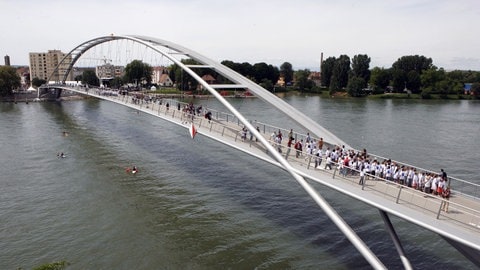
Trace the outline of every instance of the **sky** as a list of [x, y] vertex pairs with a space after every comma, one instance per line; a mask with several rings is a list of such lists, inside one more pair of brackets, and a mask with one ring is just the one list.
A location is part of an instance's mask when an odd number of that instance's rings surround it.
[[183, 0], [137, 0], [133, 1], [111, 0], [0, 0], [0, 22], [2, 26], [0, 33], [0, 64], [4, 64], [3, 57], [9, 54], [11, 65], [28, 65], [28, 52], [46, 52], [53, 49], [68, 52], [85, 41], [112, 34], [121, 35], [144, 35], [174, 42], [219, 62], [229, 60], [254, 64], [264, 62], [278, 67], [285, 62], [291, 63], [294, 69], [307, 69], [319, 71], [322, 51], [325, 59], [346, 54], [351, 58], [358, 54], [367, 54], [371, 59], [370, 67], [389, 67], [403, 55], [421, 55], [432, 58], [434, 65], [445, 69], [480, 70], [480, 0], [364, 0], [360, 1], [348, 0]]

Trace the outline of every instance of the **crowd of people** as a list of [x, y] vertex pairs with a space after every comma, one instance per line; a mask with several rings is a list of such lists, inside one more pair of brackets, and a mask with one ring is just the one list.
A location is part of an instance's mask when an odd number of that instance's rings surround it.
[[[331, 170], [336, 166], [340, 175], [345, 177], [352, 176], [358, 176], [359, 180], [358, 184], [364, 185], [366, 179], [372, 179], [383, 180], [389, 183], [394, 183], [408, 187], [429, 194], [439, 196], [448, 200], [450, 197], [450, 188], [446, 172], [442, 168], [440, 173], [436, 173], [421, 171], [413, 167], [402, 165], [395, 162], [390, 159], [386, 159], [380, 161], [368, 154], [366, 149], [359, 151], [351, 149], [347, 149], [343, 146], [324, 146], [323, 138], [319, 138], [318, 140], [312, 139], [309, 133], [297, 140], [294, 137], [293, 129], [291, 129], [287, 136], [288, 140], [286, 146], [289, 150], [292, 146], [295, 150], [295, 156], [298, 160], [302, 158], [309, 162], [313, 161], [315, 169], [323, 167], [324, 170]], [[277, 148], [281, 154], [283, 146], [282, 147], [283, 136], [281, 130], [273, 132], [270, 136], [270, 140]], [[442, 206], [442, 210], [448, 212], [448, 202]]]

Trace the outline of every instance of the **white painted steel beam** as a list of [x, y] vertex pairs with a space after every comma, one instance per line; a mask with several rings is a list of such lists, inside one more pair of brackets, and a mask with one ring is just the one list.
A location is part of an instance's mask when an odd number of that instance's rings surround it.
[[210, 84], [211, 87], [215, 89], [245, 89], [248, 87], [244, 85], [230, 84]]
[[[250, 122], [227, 101], [209, 84], [179, 59], [175, 58], [164, 49], [166, 48], [186, 52], [191, 58], [204, 65], [212, 66], [217, 72], [238, 85], [245, 85], [253, 94], [279, 109], [315, 135], [323, 138], [328, 143], [347, 146], [346, 143], [278, 97], [234, 71], [219, 63], [184, 47], [168, 41], [142, 36], [112, 36], [102, 37], [88, 41], [78, 46], [63, 58], [56, 70], [68, 56], [75, 52], [77, 52], [69, 68], [69, 71], [81, 55], [89, 49], [99, 44], [109, 41], [120, 39], [125, 39], [134, 41], [149, 47], [168, 58], [180, 67], [197, 81], [216, 98], [232, 113], [241, 121], [244, 125], [266, 148], [275, 159], [281, 164], [284, 169], [292, 175], [295, 179], [324, 211], [327, 215], [357, 249], [370, 264], [374, 269], [387, 269], [384, 265], [353, 230], [316, 190], [312, 188], [304, 178], [296, 172], [290, 164], [285, 159], [256, 129]], [[68, 71], [63, 80], [65, 81]]]

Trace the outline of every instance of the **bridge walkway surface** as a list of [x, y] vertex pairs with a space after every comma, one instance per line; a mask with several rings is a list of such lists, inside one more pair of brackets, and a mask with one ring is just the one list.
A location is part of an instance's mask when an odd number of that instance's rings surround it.
[[[359, 172], [349, 168], [349, 175], [340, 174], [337, 166], [333, 163], [331, 169], [326, 168], [326, 159], [322, 158], [321, 165], [315, 168], [315, 156], [304, 154], [296, 158], [295, 149], [287, 147], [285, 142], [279, 145], [270, 140], [272, 131], [276, 131], [280, 129], [257, 121], [251, 124], [258, 126], [261, 134], [271, 142], [281, 152], [297, 173], [305, 178], [340, 192], [381, 210], [394, 215], [439, 234], [477, 264], [480, 257], [480, 199], [478, 195], [471, 195], [460, 192], [455, 192], [455, 182], [451, 182], [452, 194], [449, 200], [376, 177], [367, 175], [363, 185], [359, 185]], [[148, 101], [129, 95], [119, 95], [114, 92], [97, 89], [86, 89], [82, 87], [64, 87], [63, 90], [69, 90], [117, 103], [163, 119], [189, 129], [193, 123], [198, 133], [256, 157], [260, 159], [283, 168], [267, 151], [265, 147], [258, 142], [247, 133], [247, 137], [242, 139], [242, 131], [243, 125], [234, 116], [220, 112], [212, 112], [212, 120], [205, 119], [204, 115], [194, 116], [182, 110], [185, 104], [173, 99], [160, 98]], [[442, 206], [445, 202], [449, 204], [448, 212], [442, 211]], [[478, 189], [478, 185], [473, 183], [471, 189]], [[178, 103], [182, 109], [178, 111]], [[287, 130], [282, 129], [282, 133]], [[460, 184], [465, 185], [465, 181]]]

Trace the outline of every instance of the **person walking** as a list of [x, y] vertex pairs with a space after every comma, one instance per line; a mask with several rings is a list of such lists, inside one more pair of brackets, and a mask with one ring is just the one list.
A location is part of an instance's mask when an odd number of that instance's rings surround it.
[[365, 175], [365, 168], [364, 168], [360, 170], [360, 176], [359, 185], [364, 185]]
[[442, 210], [448, 213], [449, 200], [451, 192], [450, 187], [446, 187], [443, 191], [442, 194], [442, 198], [446, 200], [443, 202]]

